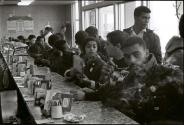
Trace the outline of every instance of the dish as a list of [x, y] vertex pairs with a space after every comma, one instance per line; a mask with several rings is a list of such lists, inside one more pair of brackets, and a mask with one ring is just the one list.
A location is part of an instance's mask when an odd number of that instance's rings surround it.
[[64, 120], [70, 122], [74, 123], [83, 121], [86, 116], [87, 115], [83, 115], [85, 114], [79, 116], [72, 113], [71, 113], [64, 115]]

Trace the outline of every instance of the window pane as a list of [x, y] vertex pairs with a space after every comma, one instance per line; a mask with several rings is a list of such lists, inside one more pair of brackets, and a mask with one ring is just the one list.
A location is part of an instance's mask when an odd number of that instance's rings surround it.
[[141, 6], [141, 1], [136, 1], [136, 7]]
[[124, 8], [124, 4], [120, 4], [119, 7], [119, 17], [120, 21], [119, 19], [120, 23], [119, 21], [120, 30], [126, 29], [125, 28], [125, 19]]
[[163, 55], [165, 52], [165, 47], [170, 38], [175, 35], [178, 35], [178, 20], [176, 16], [174, 4], [175, 4], [175, 1], [150, 1], [151, 16], [150, 21], [150, 29], [154, 30], [160, 38], [161, 47]]
[[76, 1], [75, 4], [75, 17], [76, 15], [75, 19], [79, 19], [79, 12], [78, 1]]
[[113, 6], [107, 6], [109, 7], [104, 7], [99, 9], [99, 33], [103, 39], [107, 39], [106, 38], [107, 33], [113, 31], [114, 29], [114, 15]]
[[79, 30], [79, 22], [80, 21], [76, 20], [76, 30], [75, 28], [76, 32], [76, 34]]
[[92, 1], [85, 1], [85, 5], [88, 5], [96, 3], [96, 1], [94, 0]]
[[85, 1], [82, 1], [82, 6], [85, 6]]
[[85, 11], [84, 14], [84, 28], [86, 28], [90, 26], [95, 26], [96, 25], [95, 18], [95, 9], [93, 10]]
[[103, 2], [105, 0], [97, 0], [96, 3]]

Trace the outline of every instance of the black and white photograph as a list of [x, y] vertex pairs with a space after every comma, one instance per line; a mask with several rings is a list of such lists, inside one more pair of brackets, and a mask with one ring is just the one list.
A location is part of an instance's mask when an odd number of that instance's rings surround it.
[[7, 124], [38, 125], [36, 124], [112, 124], [135, 125], [184, 125], [184, 66], [183, 62], [184, 58], [184, 31], [183, 0], [160, 1], [142, 0], [40, 0], [0, 0], [0, 125]]

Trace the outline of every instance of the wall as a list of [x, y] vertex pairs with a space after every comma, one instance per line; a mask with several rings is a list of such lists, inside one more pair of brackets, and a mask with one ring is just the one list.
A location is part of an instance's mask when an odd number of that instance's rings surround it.
[[[33, 34], [38, 35], [39, 35], [40, 30], [45, 28], [44, 27], [49, 23], [53, 28], [55, 33], [56, 32], [59, 32], [60, 28], [61, 25], [67, 21], [70, 21], [71, 17], [70, 10], [70, 5], [36, 5], [32, 6], [25, 7], [15, 6], [0, 6], [0, 20], [2, 20], [1, 26], [0, 24], [1, 29], [0, 31], [2, 31], [4, 32], [1, 32], [1, 36], [4, 36], [9, 33], [7, 31], [7, 26], [6, 22], [9, 16], [9, 14], [15, 14], [15, 16], [27, 16], [28, 14], [32, 14], [31, 15], [34, 20], [34, 29]], [[17, 34], [13, 34], [10, 35], [14, 37], [21, 34]], [[27, 37], [31, 32], [29, 33], [28, 33], [23, 34]]]
[[2, 23], [1, 25], [2, 21], [2, 17], [1, 19], [2, 15], [2, 8], [0, 6], [0, 40], [2, 37], [2, 29], [1, 31], [2, 27]]

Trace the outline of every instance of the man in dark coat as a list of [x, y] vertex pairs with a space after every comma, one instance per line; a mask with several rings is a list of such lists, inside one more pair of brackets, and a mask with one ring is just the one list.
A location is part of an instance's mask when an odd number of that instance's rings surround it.
[[137, 7], [134, 11], [134, 20], [135, 22], [133, 26], [129, 28], [125, 29], [124, 28], [124, 32], [128, 33], [131, 36], [137, 36], [143, 39], [146, 43], [147, 48], [148, 48], [150, 53], [153, 53], [156, 58], [157, 62], [160, 64], [162, 61], [161, 49], [160, 44], [160, 40], [158, 36], [159, 35], [157, 35], [151, 30], [147, 28], [150, 18], [150, 16], [151, 10], [148, 8], [144, 6], [141, 6]]
[[122, 48], [123, 54], [124, 52], [125, 61], [129, 67], [128, 69], [129, 73], [127, 77], [122, 81], [116, 84], [116, 86], [107, 86], [101, 90], [100, 96], [104, 103], [115, 107], [135, 120], [141, 123], [158, 121], [162, 121], [162, 125], [166, 123], [164, 121], [170, 120], [177, 121], [182, 121], [184, 113], [183, 112], [183, 72], [178, 68], [172, 65], [159, 65], [156, 60], [153, 54], [149, 53], [147, 49], [144, 41], [140, 38], [135, 36], [127, 39], [127, 41]]
[[184, 45], [183, 40], [184, 36], [183, 33], [184, 35], [183, 30], [183, 26], [182, 26], [184, 22], [183, 19], [183, 14], [180, 19], [179, 26], [180, 37], [178, 36], [174, 36], [170, 39], [165, 48], [166, 49], [165, 58], [164, 56], [164, 61], [165, 63], [169, 63], [174, 65], [178, 65], [180, 68], [180, 69], [184, 71], [183, 61], [184, 53]]

